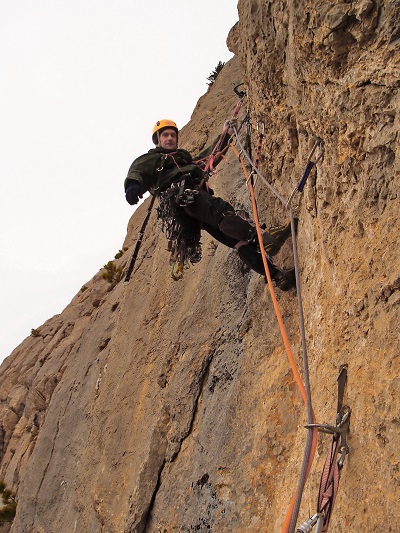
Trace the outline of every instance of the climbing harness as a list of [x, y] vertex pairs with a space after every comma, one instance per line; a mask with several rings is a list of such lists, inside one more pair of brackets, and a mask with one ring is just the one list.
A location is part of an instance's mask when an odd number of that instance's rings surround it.
[[347, 436], [349, 431], [351, 410], [349, 406], [345, 405], [343, 402], [347, 379], [347, 365], [342, 365], [339, 370], [339, 374], [337, 379], [338, 385], [338, 395], [337, 412], [335, 425], [323, 424], [312, 424], [311, 426], [316, 428], [321, 432], [333, 435], [331, 447], [330, 451], [327, 457], [322, 471], [317, 504], [317, 512], [305, 522], [299, 526], [296, 533], [306, 533], [310, 532], [313, 526], [316, 525], [316, 533], [327, 533], [338, 488], [340, 478], [345, 459], [349, 451], [347, 443]]

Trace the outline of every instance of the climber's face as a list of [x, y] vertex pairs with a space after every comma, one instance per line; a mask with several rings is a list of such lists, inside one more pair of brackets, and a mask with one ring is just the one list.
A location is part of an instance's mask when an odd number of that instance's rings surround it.
[[160, 133], [159, 137], [159, 141], [162, 148], [170, 150], [173, 150], [177, 149], [177, 135], [175, 130], [174, 129], [166, 128]]

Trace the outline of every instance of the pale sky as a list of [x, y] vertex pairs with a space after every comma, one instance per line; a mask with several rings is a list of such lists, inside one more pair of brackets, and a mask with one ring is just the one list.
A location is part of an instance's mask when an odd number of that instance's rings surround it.
[[124, 199], [123, 182], [132, 160], [151, 148], [151, 128], [159, 118], [171, 118], [181, 128], [188, 122], [198, 100], [207, 90], [207, 78], [220, 61], [228, 61], [232, 56], [226, 46], [228, 32], [238, 19], [237, 0], [141, 0], [0, 0], [0, 161], [1, 183], [0, 206], [1, 246], [0, 265], [2, 278], [0, 297], [0, 361], [10, 354], [30, 333], [54, 315], [60, 313], [77, 293], [121, 248], [132, 209]]

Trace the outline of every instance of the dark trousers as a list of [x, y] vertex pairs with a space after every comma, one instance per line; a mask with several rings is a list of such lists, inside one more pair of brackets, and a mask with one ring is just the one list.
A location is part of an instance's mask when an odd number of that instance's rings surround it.
[[[187, 206], [182, 208], [185, 215], [200, 222], [201, 228], [206, 231], [219, 242], [231, 248], [236, 248], [240, 259], [253, 270], [264, 276], [265, 272], [261, 254], [258, 250], [253, 238], [256, 234], [254, 225], [250, 222], [236, 213], [234, 208], [226, 201], [218, 197], [212, 196], [205, 191], [201, 190], [196, 196], [194, 202]], [[278, 269], [268, 260], [272, 277]], [[254, 242], [247, 242], [251, 240]]]

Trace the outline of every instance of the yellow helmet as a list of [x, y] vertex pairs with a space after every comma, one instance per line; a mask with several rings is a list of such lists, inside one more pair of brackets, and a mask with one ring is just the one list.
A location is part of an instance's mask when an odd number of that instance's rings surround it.
[[178, 134], [178, 128], [175, 122], [171, 120], [166, 119], [162, 119], [162, 120], [157, 121], [153, 128], [152, 133], [152, 139], [153, 143], [157, 145], [158, 143], [158, 135], [162, 130], [166, 128], [170, 128], [176, 131], [177, 136]]

